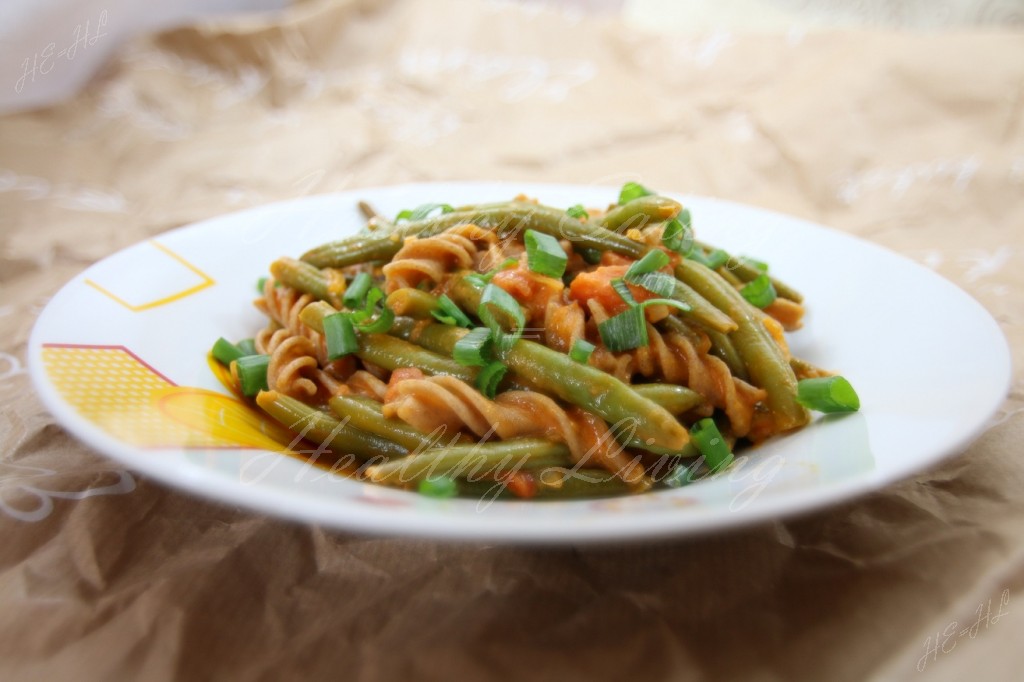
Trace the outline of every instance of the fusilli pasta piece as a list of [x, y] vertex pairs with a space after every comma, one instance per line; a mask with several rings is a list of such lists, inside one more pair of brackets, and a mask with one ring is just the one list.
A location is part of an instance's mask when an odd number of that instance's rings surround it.
[[302, 309], [313, 301], [312, 297], [285, 286], [280, 286], [268, 279], [264, 287], [264, 296], [256, 301], [256, 306], [271, 318], [271, 323], [257, 334], [254, 340], [257, 352], [270, 355], [267, 377], [269, 388], [298, 399], [316, 399], [324, 401], [331, 396], [349, 392], [342, 382], [354, 370], [354, 360], [350, 357], [328, 362], [326, 343], [321, 335], [304, 324], [299, 317]]
[[388, 294], [402, 287], [416, 287], [425, 281], [432, 286], [441, 282], [447, 273], [465, 269], [485, 269], [499, 263], [501, 249], [499, 237], [493, 232], [472, 224], [462, 224], [451, 228], [437, 235], [424, 238], [408, 237], [390, 262], [382, 268], [385, 279], [385, 290]]
[[479, 438], [495, 435], [502, 440], [523, 437], [542, 437], [565, 443], [577, 462], [594, 461], [629, 483], [640, 486], [644, 484], [643, 466], [638, 461], [634, 461], [615, 441], [606, 424], [598, 417], [578, 408], [563, 409], [547, 396], [532, 391], [506, 391], [492, 401], [461, 380], [447, 375], [398, 382], [390, 387], [384, 409], [385, 416], [398, 418], [425, 433], [430, 433], [439, 428], [454, 431], [467, 429]]

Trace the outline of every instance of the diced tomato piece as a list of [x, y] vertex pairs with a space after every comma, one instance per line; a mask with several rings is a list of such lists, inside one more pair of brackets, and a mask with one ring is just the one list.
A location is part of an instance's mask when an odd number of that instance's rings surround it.
[[600, 265], [604, 266], [623, 265], [629, 266], [634, 262], [633, 259], [618, 253], [611, 251], [605, 251], [601, 254]]
[[[612, 265], [599, 267], [591, 272], [579, 273], [570, 285], [570, 297], [585, 306], [589, 300], [597, 300], [609, 315], [617, 314], [627, 309], [627, 304], [610, 284], [613, 280], [622, 278], [630, 265]], [[627, 285], [637, 303], [656, 297], [654, 293], [634, 285]]]

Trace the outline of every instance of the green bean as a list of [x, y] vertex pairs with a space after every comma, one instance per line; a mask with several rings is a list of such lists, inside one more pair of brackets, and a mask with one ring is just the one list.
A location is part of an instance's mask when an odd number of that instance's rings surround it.
[[386, 219], [378, 213], [374, 207], [366, 201], [361, 200], [357, 202], [357, 207], [364, 217], [369, 221], [377, 220], [380, 221], [386, 221]]
[[[520, 339], [506, 354], [504, 360], [517, 379], [531, 388], [554, 396], [598, 415], [611, 425], [636, 425], [635, 435], [643, 441], [651, 440], [655, 444], [671, 449], [681, 448], [688, 440], [688, 432], [667, 410], [634, 391], [631, 387], [603, 371], [574, 361], [568, 355], [531, 341]], [[450, 354], [456, 342], [469, 330], [438, 324], [428, 324], [414, 332], [412, 340], [435, 352]]]
[[415, 451], [438, 446], [444, 441], [463, 442], [469, 441], [463, 434], [457, 433], [452, 437], [446, 438], [443, 431], [437, 434], [426, 434], [398, 419], [384, 417], [379, 403], [371, 400], [348, 396], [334, 396], [329, 401], [330, 409], [340, 418], [358, 429], [393, 441], [411, 451]]
[[707, 329], [723, 333], [728, 333], [735, 330], [737, 324], [684, 282], [676, 280], [672, 298], [687, 304], [691, 309], [687, 311], [680, 311], [680, 315], [698, 322]]
[[391, 440], [363, 431], [336, 419], [298, 400], [274, 391], [261, 391], [256, 398], [257, 404], [274, 419], [287, 428], [318, 443], [328, 446], [335, 454], [348, 453], [365, 460], [376, 457], [404, 457], [407, 453], [406, 448]]
[[524, 201], [513, 201], [505, 203], [466, 208], [421, 221], [402, 223], [386, 234], [353, 237], [325, 244], [303, 254], [302, 260], [318, 267], [340, 267], [370, 260], [386, 260], [400, 249], [405, 238], [411, 236], [429, 237], [456, 225], [470, 223], [495, 231], [502, 237], [516, 236], [529, 229], [574, 242], [580, 247], [614, 251], [637, 258], [643, 255], [647, 247], [624, 236], [606, 229], [595, 222], [582, 222], [554, 208]]
[[432, 476], [445, 475], [456, 477], [500, 476], [527, 468], [536, 468], [548, 466], [571, 466], [570, 452], [565, 444], [536, 438], [523, 438], [510, 440], [429, 449], [399, 460], [387, 462], [367, 468], [367, 476], [372, 482], [408, 483]]
[[684, 386], [668, 384], [635, 384], [631, 386], [634, 391], [643, 397], [659, 405], [672, 414], [678, 416], [704, 403], [704, 398], [698, 393]]
[[396, 336], [408, 340], [408, 335], [419, 321], [410, 317], [402, 317], [396, 317], [387, 333], [393, 336]]
[[[409, 367], [416, 367], [431, 375], [450, 375], [471, 383], [475, 380], [478, 368], [461, 366], [450, 357], [431, 352], [418, 345], [387, 334], [360, 334], [359, 348], [354, 354], [362, 360], [371, 363], [388, 370]], [[333, 307], [323, 302], [308, 304], [300, 313], [300, 320], [315, 331], [323, 332], [323, 318], [337, 312]]]
[[[750, 282], [758, 277], [763, 272], [743, 258], [729, 255], [729, 262], [722, 268], [732, 273], [741, 283]], [[778, 296], [800, 303], [803, 301], [803, 296], [793, 288], [785, 283], [773, 277], [769, 276]], [[715, 247], [697, 240], [693, 245], [707, 252], [715, 249]]]
[[433, 311], [437, 309], [438, 298], [430, 293], [418, 289], [405, 287], [398, 289], [387, 296], [386, 305], [398, 316], [406, 316], [418, 319], [430, 318]]
[[307, 293], [319, 299], [328, 301], [334, 305], [339, 305], [341, 295], [344, 290], [344, 280], [340, 273], [328, 273], [315, 266], [290, 258], [285, 257], [279, 259], [271, 264], [270, 269], [272, 275], [278, 282], [302, 292]]
[[690, 260], [683, 260], [676, 268], [676, 276], [690, 285], [705, 298], [714, 304], [731, 317], [738, 327], [730, 337], [754, 384], [763, 388], [767, 393], [767, 403], [774, 416], [777, 427], [783, 431], [792, 429], [807, 423], [809, 417], [807, 412], [796, 400], [796, 378], [781, 350], [762, 322], [762, 313], [748, 304], [739, 292], [705, 266]]
[[641, 229], [647, 225], [665, 221], [677, 216], [683, 208], [679, 203], [666, 197], [655, 195], [647, 195], [633, 200], [612, 209], [597, 221], [601, 225], [610, 231], [624, 232], [630, 229]]
[[726, 266], [723, 266], [716, 269], [715, 272], [733, 286], [737, 288], [741, 287], [745, 283]]
[[385, 334], [369, 334], [362, 337], [359, 350], [355, 353], [360, 359], [390, 370], [412, 367], [421, 369], [427, 375], [446, 375], [455, 377], [472, 384], [475, 380], [479, 368], [462, 366], [450, 358], [425, 350], [416, 344]]
[[533, 206], [537, 217], [536, 225], [531, 228], [561, 239], [566, 239], [573, 243], [575, 248], [590, 248], [604, 251], [608, 250], [638, 259], [648, 250], [647, 246], [624, 235], [608, 229], [595, 221], [581, 221], [555, 209], [542, 206]]
[[708, 335], [711, 342], [711, 350], [714, 354], [725, 362], [734, 377], [747, 381], [749, 380], [749, 375], [743, 360], [738, 352], [729, 336], [713, 330], [705, 330]]
[[328, 316], [339, 312], [335, 307], [323, 301], [311, 303], [303, 308], [300, 312], [299, 317], [301, 322], [319, 333], [323, 333], [323, 320]]
[[434, 235], [456, 225], [472, 223], [484, 228], [497, 231], [501, 236], [518, 235], [528, 228], [566, 238], [573, 238], [561, 234], [562, 226], [578, 221], [555, 209], [527, 202], [509, 202], [489, 206], [455, 211], [424, 220], [400, 224], [385, 234], [353, 237], [329, 243], [311, 250], [302, 256], [302, 260], [318, 267], [338, 267], [375, 260], [387, 260], [401, 248], [405, 238], [412, 236], [424, 237]]
[[340, 267], [390, 259], [401, 247], [404, 237], [401, 227], [385, 232], [360, 235], [322, 245], [311, 250], [302, 255], [301, 260], [317, 267]]

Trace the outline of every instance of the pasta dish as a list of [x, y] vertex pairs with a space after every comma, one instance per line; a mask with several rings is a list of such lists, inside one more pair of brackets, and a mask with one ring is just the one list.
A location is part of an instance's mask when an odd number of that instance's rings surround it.
[[301, 439], [352, 464], [349, 471], [366, 480], [438, 497], [462, 496], [555, 499], [637, 493], [684, 485], [728, 469], [736, 450], [807, 425], [810, 411], [841, 412], [859, 409], [859, 401], [848, 381], [791, 355], [784, 334], [802, 327], [803, 298], [757, 259], [732, 255], [694, 238], [690, 214], [679, 202], [628, 182], [614, 204], [601, 208], [554, 208], [522, 196], [506, 202], [465, 206], [429, 203], [386, 218], [362, 203], [368, 222], [360, 233], [272, 263], [256, 304], [269, 321], [251, 340], [217, 340], [211, 355], [229, 369], [236, 390]]

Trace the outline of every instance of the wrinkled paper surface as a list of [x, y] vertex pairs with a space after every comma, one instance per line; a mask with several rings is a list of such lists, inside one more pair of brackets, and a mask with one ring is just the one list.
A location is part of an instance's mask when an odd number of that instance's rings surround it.
[[1019, 638], [1024, 624], [1024, 395], [1018, 368], [1010, 397], [979, 439], [941, 466], [862, 498], [818, 513], [711, 536], [626, 547], [540, 549], [363, 537], [294, 524], [184, 495], [127, 471], [69, 437], [42, 407], [24, 369], [27, 338], [36, 315], [63, 283], [99, 258], [172, 227], [265, 202], [358, 187], [414, 181], [475, 179], [615, 184], [635, 178], [657, 188], [722, 197], [797, 215], [874, 241], [935, 269], [977, 298], [1000, 321], [1020, 368], [1024, 354], [1024, 38], [1020, 32], [711, 34], [649, 35], [600, 17], [488, 2], [305, 2], [274, 23], [246, 20], [182, 29], [131, 44], [76, 98], [55, 108], [0, 118], [0, 605], [0, 679], [508, 679], [700, 679], [807, 680], [1016, 678], [1024, 664]]

